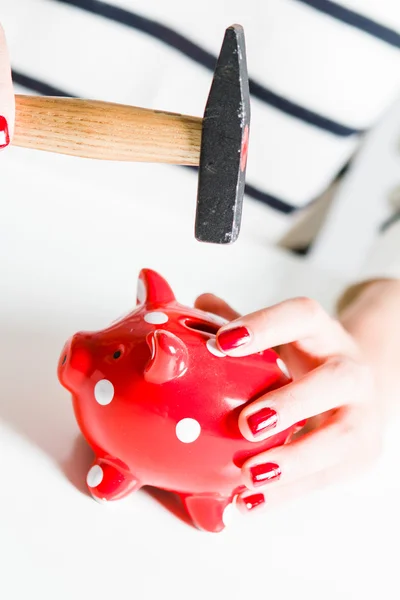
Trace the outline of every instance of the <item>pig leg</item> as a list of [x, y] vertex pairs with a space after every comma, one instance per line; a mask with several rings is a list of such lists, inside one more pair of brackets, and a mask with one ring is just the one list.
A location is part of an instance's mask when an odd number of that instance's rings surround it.
[[190, 495], [185, 495], [181, 494], [180, 496], [195, 526], [203, 530], [210, 532], [220, 532], [229, 524], [228, 520], [236, 509], [235, 504], [231, 497], [225, 497], [218, 494]]
[[120, 500], [143, 486], [129, 471], [124, 465], [108, 460], [110, 459], [97, 458], [89, 471], [86, 479], [89, 491], [95, 500], [100, 501]]

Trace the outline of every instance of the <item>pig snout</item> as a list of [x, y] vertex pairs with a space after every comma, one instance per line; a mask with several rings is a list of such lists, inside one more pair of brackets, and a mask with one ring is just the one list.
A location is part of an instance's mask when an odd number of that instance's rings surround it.
[[61, 383], [68, 389], [72, 391], [76, 385], [85, 377], [87, 376], [92, 364], [90, 346], [90, 337], [86, 334], [77, 333], [65, 345], [60, 356], [58, 367], [58, 375]]

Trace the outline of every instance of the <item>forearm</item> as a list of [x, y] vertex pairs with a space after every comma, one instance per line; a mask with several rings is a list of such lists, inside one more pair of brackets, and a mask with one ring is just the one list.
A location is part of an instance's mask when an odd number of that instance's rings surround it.
[[370, 364], [374, 372], [380, 392], [380, 396], [378, 400], [384, 404], [385, 414], [390, 414], [394, 411], [400, 411], [400, 279], [370, 281], [350, 290], [344, 296], [339, 303], [338, 312], [339, 319], [342, 324], [358, 343], [364, 355], [365, 360]]

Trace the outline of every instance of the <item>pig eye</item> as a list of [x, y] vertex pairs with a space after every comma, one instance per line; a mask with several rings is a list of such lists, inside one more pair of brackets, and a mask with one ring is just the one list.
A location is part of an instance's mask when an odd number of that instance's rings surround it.
[[114, 360], [118, 360], [122, 355], [123, 352], [121, 348], [119, 348], [114, 352], [112, 356]]
[[64, 365], [66, 362], [67, 358], [67, 354], [65, 354], [62, 360], [62, 363], [60, 364]]
[[104, 358], [109, 362], [113, 362], [117, 361], [123, 356], [125, 351], [125, 348], [122, 344], [118, 346], [113, 348], [109, 348], [108, 351], [107, 356]]

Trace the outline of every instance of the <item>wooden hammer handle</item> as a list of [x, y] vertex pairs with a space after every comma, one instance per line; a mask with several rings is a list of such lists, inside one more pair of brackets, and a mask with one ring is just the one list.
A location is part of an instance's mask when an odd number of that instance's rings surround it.
[[202, 124], [201, 118], [93, 100], [22, 95], [16, 95], [16, 118], [13, 145], [21, 147], [94, 159], [140, 162], [157, 162], [184, 165], [199, 165]]

